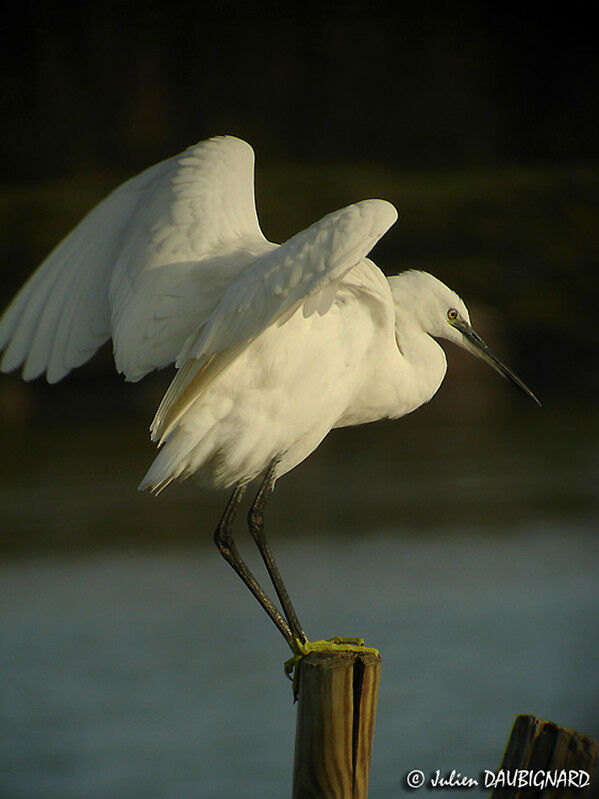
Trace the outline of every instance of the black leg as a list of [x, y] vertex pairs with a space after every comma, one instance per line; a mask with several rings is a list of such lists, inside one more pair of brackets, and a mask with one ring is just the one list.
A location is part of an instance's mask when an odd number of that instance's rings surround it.
[[274, 480], [273, 476], [275, 464], [274, 460], [266, 474], [248, 514], [248, 523], [250, 531], [258, 547], [294, 638], [298, 639], [302, 643], [307, 641], [288, 593], [266, 538], [264, 530], [264, 509], [266, 502], [273, 492], [274, 488]]
[[214, 540], [221, 554], [244, 582], [284, 637], [289, 645], [292, 646], [293, 636], [290, 628], [258, 583], [239, 554], [231, 532], [231, 527], [246, 486], [237, 486], [231, 496], [214, 534]]

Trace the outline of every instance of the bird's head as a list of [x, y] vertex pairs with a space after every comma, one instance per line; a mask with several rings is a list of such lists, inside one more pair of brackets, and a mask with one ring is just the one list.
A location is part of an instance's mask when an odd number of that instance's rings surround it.
[[501, 362], [471, 325], [469, 312], [461, 298], [438, 279], [426, 272], [411, 270], [389, 279], [394, 300], [398, 325], [398, 336], [401, 340], [402, 316], [408, 324], [416, 325], [423, 331], [435, 338], [441, 338], [451, 341], [485, 361], [501, 375], [509, 380], [528, 396], [540, 405], [539, 401], [534, 394], [514, 372]]

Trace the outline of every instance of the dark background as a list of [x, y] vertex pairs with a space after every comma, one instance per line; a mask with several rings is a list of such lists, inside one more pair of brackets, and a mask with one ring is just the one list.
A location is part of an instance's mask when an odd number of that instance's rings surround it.
[[[2, 51], [1, 94], [4, 104], [3, 186], [0, 195], [0, 304], [7, 303], [29, 273], [95, 203], [124, 179], [206, 137], [227, 132], [247, 139], [256, 150], [256, 200], [265, 235], [280, 242], [332, 210], [367, 197], [384, 197], [399, 207], [400, 220], [375, 248], [373, 258], [389, 274], [413, 267], [429, 269], [462, 295], [481, 334], [536, 392], [546, 407], [541, 415], [480, 363], [449, 347], [449, 374], [431, 409], [392, 427], [403, 453], [412, 435], [411, 459], [429, 473], [438, 453], [438, 435], [426, 434], [426, 424], [470, 423], [461, 435], [472, 441], [493, 440], [491, 459], [510, 436], [521, 442], [526, 428], [532, 437], [528, 445], [557, 464], [578, 442], [597, 438], [596, 392], [599, 388], [596, 268], [599, 246], [596, 211], [599, 182], [597, 157], [596, 46], [591, 22], [573, 3], [557, 11], [491, 4], [396, 3], [293, 4], [208, 2], [59, 4], [28, 2], [19, 4]], [[192, 521], [172, 527], [170, 513], [186, 499], [191, 520], [197, 510], [196, 490], [186, 486], [158, 504], [130, 493], [154, 455], [146, 429], [172, 373], [168, 369], [131, 387], [114, 372], [109, 344], [90, 362], [51, 388], [41, 379], [26, 385], [17, 374], [1, 377], [0, 410], [6, 458], [0, 471], [11, 499], [1, 545], [8, 553], [100, 542], [197, 540]], [[71, 474], [86, 473], [90, 492], [98, 473], [120, 473], [119, 496], [133, 503], [118, 525], [92, 513], [66, 522], [58, 495], [43, 505], [48, 517], [22, 514], [36, 505], [11, 498], [44, 488], [59, 459], [65, 466], [61, 486], [67, 491]], [[309, 528], [303, 494], [320, 474], [318, 459], [304, 479], [295, 475], [282, 530]], [[340, 433], [339, 457], [370, 445], [374, 462], [382, 458], [376, 435], [370, 430]], [[323, 488], [313, 512], [353, 526], [363, 515], [340, 500], [327, 502]], [[207, 526], [218, 516], [222, 497], [204, 493]], [[565, 504], [574, 512], [595, 500], [572, 490]], [[379, 495], [367, 518], [389, 518], [389, 509]], [[560, 479], [562, 489], [581, 485], [575, 472]], [[490, 524], [503, 512], [496, 506], [487, 513]], [[454, 514], [468, 502], [455, 496]], [[500, 414], [515, 415], [516, 426]]]
[[4, 54], [8, 61], [1, 80], [9, 118], [5, 137], [4, 160], [10, 182], [36, 181], [93, 165], [131, 172], [216, 132], [231, 131], [249, 139], [266, 160], [380, 162], [401, 169], [587, 162], [597, 157], [596, 46], [593, 24], [575, 4], [540, 12], [534, 5], [417, 3], [354, 2], [309, 4], [237, 3], [217, 1], [189, 3], [22, 3]]
[[456, 289], [471, 304], [486, 304], [516, 365], [543, 395], [580, 393], [590, 397], [598, 384], [595, 267], [599, 250], [595, 212], [599, 180], [597, 164], [596, 44], [590, 19], [574, 4], [555, 12], [524, 5], [405, 3], [329, 3], [296, 5], [267, 3], [88, 3], [78, 4], [20, 3], [3, 52], [4, 66], [0, 73], [4, 125], [0, 300], [6, 302], [28, 273], [90, 207], [121, 180], [199, 140], [223, 132], [245, 137], [257, 150], [257, 200], [266, 235], [282, 240], [327, 211], [364, 197], [381, 195], [400, 207], [400, 221], [374, 255], [388, 273], [412, 266], [427, 268]]

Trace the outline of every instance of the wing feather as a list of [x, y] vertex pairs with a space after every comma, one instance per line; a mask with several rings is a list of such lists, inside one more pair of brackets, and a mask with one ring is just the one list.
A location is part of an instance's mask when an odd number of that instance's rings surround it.
[[152, 439], [163, 442], [189, 406], [216, 375], [221, 373], [243, 349], [269, 326], [318, 295], [314, 309], [324, 313], [334, 299], [334, 284], [364, 258], [378, 240], [396, 220], [397, 212], [391, 204], [381, 200], [367, 200], [332, 213], [257, 260], [226, 290], [212, 313], [189, 338], [177, 360], [179, 370], [161, 403], [152, 424]]
[[[0, 368], [9, 372], [24, 364], [23, 375], [28, 380], [45, 373], [52, 383], [89, 359], [108, 338], [113, 337], [116, 365], [128, 379], [138, 379], [152, 369], [172, 362], [199, 320], [208, 317], [220, 294], [247, 264], [273, 247], [263, 236], [257, 219], [253, 191], [254, 154], [250, 145], [233, 137], [218, 137], [199, 144], [129, 180], [96, 206], [46, 259], [13, 300], [0, 321], [0, 350], [5, 349]], [[158, 280], [157, 273], [168, 273]]]

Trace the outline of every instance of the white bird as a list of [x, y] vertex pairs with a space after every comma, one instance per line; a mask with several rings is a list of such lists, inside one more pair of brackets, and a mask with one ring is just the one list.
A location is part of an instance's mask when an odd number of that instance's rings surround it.
[[[158, 493], [173, 481], [194, 475], [199, 484], [219, 489], [235, 487], [214, 537], [219, 549], [252, 591], [295, 652], [306, 640], [263, 533], [262, 509], [278, 478], [304, 460], [333, 428], [404, 416], [430, 400], [446, 375], [446, 356], [436, 339], [446, 339], [485, 359], [533, 399], [533, 393], [492, 354], [471, 326], [468, 310], [458, 295], [425, 271], [408, 271], [388, 279], [366, 255], [397, 218], [395, 207], [383, 200], [365, 200], [330, 214], [281, 245], [269, 242], [261, 232], [254, 204], [252, 147], [230, 135], [204, 141], [128, 180], [91, 211], [39, 267], [8, 307], [0, 323], [1, 369], [7, 373], [22, 366], [26, 381], [44, 374], [51, 384], [85, 362], [111, 337], [116, 367], [130, 382], [174, 362], [178, 370], [160, 405], [150, 430], [161, 448], [140, 486]], [[283, 607], [284, 619], [246, 567], [235, 546], [230, 527], [247, 483], [264, 475], [248, 522]]]

